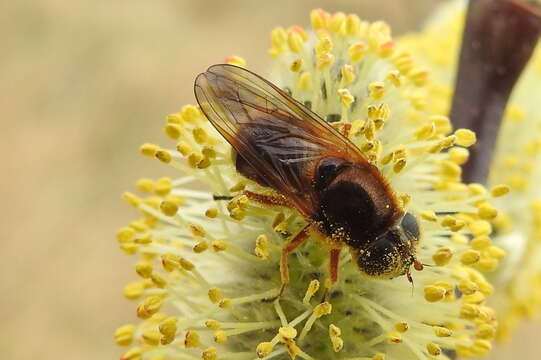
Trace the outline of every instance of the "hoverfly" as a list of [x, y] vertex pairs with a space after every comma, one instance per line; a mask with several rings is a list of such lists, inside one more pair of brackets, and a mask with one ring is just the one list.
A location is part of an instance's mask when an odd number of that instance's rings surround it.
[[307, 221], [307, 225], [283, 246], [280, 264], [282, 285], [279, 292], [280, 296], [289, 280], [287, 256], [314, 233], [325, 239], [330, 251], [329, 274], [332, 285], [337, 281], [339, 256], [342, 248], [348, 248], [359, 270], [368, 277], [389, 278], [406, 275], [411, 282], [410, 267], [420, 270], [424, 267], [415, 257], [415, 249], [419, 236], [419, 227], [415, 217], [401, 208], [394, 192], [377, 167], [370, 163], [355, 145], [309, 109], [263, 78], [243, 68], [225, 64], [217, 64], [197, 76], [194, 88], [195, 96], [203, 113], [217, 130], [231, 145], [235, 151], [235, 164], [237, 172], [262, 186], [270, 188], [282, 196], [274, 196], [245, 192], [248, 197], [258, 202], [295, 208]]

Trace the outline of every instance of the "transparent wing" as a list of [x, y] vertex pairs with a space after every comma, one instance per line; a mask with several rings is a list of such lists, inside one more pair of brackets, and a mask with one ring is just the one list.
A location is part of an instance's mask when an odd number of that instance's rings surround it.
[[313, 192], [312, 181], [315, 169], [321, 158], [331, 156], [341, 158], [350, 162], [367, 162], [365, 158], [353, 144], [315, 114], [268, 81], [245, 69], [231, 65], [222, 64], [212, 66], [196, 78], [194, 91], [198, 102], [204, 114], [215, 127], [266, 184], [287, 197], [299, 211], [305, 214], [312, 214], [317, 203], [317, 194]]

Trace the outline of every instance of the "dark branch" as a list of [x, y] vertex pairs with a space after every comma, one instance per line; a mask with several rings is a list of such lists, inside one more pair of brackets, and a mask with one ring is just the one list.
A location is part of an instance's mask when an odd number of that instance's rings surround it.
[[470, 158], [463, 170], [463, 181], [474, 182], [484, 183], [487, 178], [492, 156], [504, 110], [512, 90], [529, 59], [537, 43], [541, 29], [541, 11], [538, 7], [516, 0], [471, 0], [469, 4], [460, 57], [456, 84], [450, 117], [455, 128], [468, 128], [476, 132], [478, 141], [470, 150]]

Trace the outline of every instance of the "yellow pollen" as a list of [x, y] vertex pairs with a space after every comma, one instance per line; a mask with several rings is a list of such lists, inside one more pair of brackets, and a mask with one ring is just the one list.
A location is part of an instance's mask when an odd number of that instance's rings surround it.
[[202, 355], [202, 359], [205, 360], [217, 360], [218, 358], [217, 349], [213, 347], [210, 347], [203, 351]]
[[130, 349], [121, 356], [121, 359], [124, 360], [139, 360], [141, 359], [142, 351], [143, 351], [141, 347], [137, 346]]
[[419, 214], [422, 219], [432, 222], [437, 222], [437, 217], [434, 211], [424, 210], [426, 211], [423, 211]]
[[322, 316], [330, 314], [332, 310], [332, 306], [331, 304], [327, 302], [325, 302], [318, 304], [314, 309], [314, 313], [317, 317], [318, 318]]
[[331, 54], [325, 54], [317, 57], [316, 66], [319, 71], [323, 70], [327, 68], [334, 63], [334, 56]]
[[259, 358], [263, 358], [267, 356], [272, 352], [273, 348], [273, 344], [270, 342], [261, 342], [263, 343], [259, 343], [256, 348], [256, 353], [258, 357]]
[[491, 193], [493, 197], [498, 197], [506, 195], [510, 190], [509, 186], [505, 185], [501, 184], [503, 185], [499, 185], [495, 186], [491, 189]]
[[431, 285], [427, 285], [424, 289], [424, 295], [425, 299], [429, 302], [437, 302], [442, 300], [445, 298], [446, 290], [445, 288], [438, 286]]
[[182, 118], [190, 122], [194, 123], [197, 119], [202, 118], [202, 114], [201, 113], [197, 107], [193, 105], [184, 105], [181, 110], [181, 114]]
[[402, 337], [400, 333], [398, 332], [391, 332], [387, 333], [387, 339], [388, 343], [394, 344], [398, 344], [402, 343]]
[[182, 133], [182, 129], [180, 125], [176, 124], [170, 124], [172, 123], [168, 124], [164, 127], [164, 131], [167, 136], [172, 139], [175, 140], [179, 139]]
[[208, 243], [206, 241], [202, 240], [203, 241], [200, 241], [196, 244], [192, 248], [195, 253], [201, 253], [207, 250], [209, 246], [208, 247]]
[[163, 214], [167, 216], [174, 216], [178, 211], [178, 205], [171, 201], [162, 201], [160, 205], [160, 209]]
[[395, 328], [398, 332], [403, 333], [407, 332], [409, 329], [409, 324], [406, 322], [399, 322], [394, 325]]
[[300, 59], [296, 59], [298, 60], [293, 61], [290, 66], [290, 70], [293, 72], [299, 72], [303, 69], [304, 65], [304, 60]]
[[155, 158], [156, 158], [162, 162], [165, 163], [170, 163], [172, 159], [172, 156], [168, 151], [164, 150], [159, 150], [155, 152]]
[[479, 306], [478, 306], [474, 304], [463, 304], [460, 311], [460, 316], [463, 318], [469, 319], [473, 319], [479, 316], [480, 315], [480, 311]]
[[470, 231], [475, 237], [484, 235], [488, 235], [492, 232], [492, 228], [491, 223], [485, 220], [477, 220], [470, 223], [469, 226]]
[[122, 194], [122, 198], [129, 204], [133, 207], [138, 207], [141, 201], [141, 199], [134, 194], [129, 192], [125, 192]]
[[228, 246], [226, 242], [222, 240], [214, 240], [211, 244], [213, 250], [217, 252], [226, 250]]
[[132, 300], [140, 298], [143, 294], [145, 289], [145, 284], [141, 282], [134, 282], [136, 283], [131, 283], [125, 286], [124, 289], [124, 296], [128, 299]]
[[396, 70], [392, 70], [387, 73], [386, 78], [392, 85], [398, 88], [401, 86], [403, 81], [399, 71]]
[[407, 163], [406, 159], [398, 159], [393, 165], [393, 170], [395, 173], [399, 173], [400, 172], [406, 167]]
[[150, 278], [151, 274], [152, 274], [153, 268], [152, 264], [151, 264], [147, 262], [139, 262], [138, 264], [137, 262], [135, 269], [136, 269], [136, 273], [143, 278]]
[[183, 122], [183, 120], [180, 114], [171, 114], [166, 117], [166, 122], [169, 124], [176, 124], [181, 125]]
[[471, 265], [477, 263], [480, 259], [480, 252], [475, 250], [466, 250], [462, 255], [460, 259], [461, 263], [465, 265]]
[[158, 312], [162, 305], [162, 301], [160, 297], [156, 296], [150, 296], [144, 300], [139, 305], [137, 309], [137, 316], [142, 319], [148, 319], [153, 315]]
[[480, 324], [477, 329], [476, 336], [477, 338], [482, 339], [489, 340], [494, 338], [496, 334], [496, 330], [493, 325], [485, 324]]
[[468, 279], [461, 279], [458, 285], [459, 290], [465, 295], [470, 295], [474, 293], [479, 290], [478, 286], [475, 282]]
[[359, 43], [352, 44], [348, 49], [348, 55], [350, 60], [354, 63], [356, 63], [360, 61], [364, 56], [368, 49], [368, 45], [366, 43], [362, 42], [357, 42]]
[[228, 338], [227, 333], [221, 330], [217, 330], [219, 331], [215, 331], [214, 336], [214, 341], [219, 344], [224, 344], [227, 340]]
[[117, 233], [117, 239], [119, 243], [125, 243], [130, 242], [134, 239], [136, 234], [135, 230], [129, 227], [125, 227], [120, 229]]
[[138, 190], [142, 192], [149, 193], [153, 192], [154, 190], [154, 181], [150, 179], [147, 178], [143, 178], [138, 180], [136, 185]]
[[159, 288], [164, 288], [167, 284], [166, 280], [160, 275], [156, 273], [152, 273], [151, 275], [151, 279], [154, 284]]
[[440, 347], [437, 344], [433, 343], [428, 343], [426, 348], [427, 348], [428, 353], [433, 356], [437, 356], [441, 355], [442, 351]]
[[455, 147], [450, 149], [448, 153], [450, 157], [451, 161], [459, 165], [462, 165], [467, 162], [467, 161], [469, 157], [469, 153], [468, 149], [460, 147]]
[[311, 25], [314, 30], [323, 29], [327, 28], [328, 27], [329, 19], [330, 18], [329, 14], [324, 11], [321, 9], [316, 9], [311, 11], [310, 16], [311, 21]]
[[125, 325], [116, 329], [114, 337], [115, 337], [115, 343], [120, 346], [130, 346], [133, 341], [133, 337], [135, 330], [135, 326], [130, 324], [129, 325]]
[[256, 240], [255, 253], [258, 257], [264, 260], [268, 259], [269, 254], [268, 239], [266, 235], [263, 234], [258, 236]]
[[355, 80], [356, 76], [351, 65], [347, 64], [341, 68], [341, 72], [342, 78], [341, 80], [343, 85], [346, 85], [351, 83]]
[[220, 289], [218, 288], [210, 288], [208, 292], [208, 296], [211, 302], [215, 304], [217, 304], [222, 298], [222, 294]]
[[329, 30], [340, 35], [345, 35], [347, 31], [346, 26], [346, 15], [342, 12], [338, 12], [334, 14], [333, 13], [329, 26]]
[[480, 236], [473, 238], [470, 243], [472, 248], [475, 250], [482, 250], [492, 245], [492, 242], [489, 237], [485, 236]]
[[338, 89], [337, 91], [340, 97], [342, 106], [345, 108], [349, 108], [349, 107], [354, 100], [354, 98], [349, 91], [350, 90], [344, 89]]
[[445, 327], [437, 326], [433, 326], [432, 328], [434, 332], [434, 334], [438, 337], [448, 337], [452, 336], [452, 331], [449, 329]]
[[353, 14], [348, 14], [346, 20], [346, 31], [348, 35], [353, 36], [359, 36], [361, 33], [361, 21], [359, 17], [357, 15]]
[[193, 153], [193, 149], [187, 143], [183, 141], [182, 141], [178, 143], [176, 147], [177, 151], [183, 155], [183, 156], [187, 156]]
[[184, 344], [186, 348], [192, 348], [201, 346], [200, 337], [198, 333], [192, 330], [188, 331], [187, 331], [185, 335]]
[[375, 354], [372, 358], [372, 360], [385, 360], [385, 354], [381, 353], [379, 353]]
[[476, 142], [476, 136], [474, 132], [470, 130], [466, 129], [459, 129], [455, 131], [456, 141], [457, 145], [459, 145], [465, 147], [469, 147], [475, 144]]
[[211, 209], [207, 209], [205, 213], [205, 216], [209, 218], [216, 218], [218, 214], [218, 209], [216, 208], [209, 208]]
[[144, 343], [153, 346], [157, 346], [160, 342], [160, 340], [162, 336], [158, 331], [152, 330], [145, 330], [142, 335], [142, 339]]
[[303, 40], [301, 36], [298, 32], [290, 31], [288, 34], [287, 42], [290, 50], [295, 53], [301, 53], [303, 49]]
[[371, 97], [376, 100], [380, 99], [384, 96], [385, 90], [385, 86], [383, 82], [378, 81], [374, 82], [373, 82], [368, 85], [369, 92]]
[[294, 339], [297, 335], [297, 331], [295, 328], [291, 327], [280, 327], [279, 332], [280, 336], [281, 336], [286, 339]]
[[144, 143], [140, 148], [140, 152], [145, 156], [150, 157], [154, 157], [156, 152], [159, 150], [159, 146], [158, 146], [154, 144]]
[[450, 261], [453, 255], [452, 250], [446, 247], [437, 250], [432, 257], [432, 258], [437, 266], [443, 266], [447, 265]]
[[426, 124], [421, 127], [417, 130], [415, 131], [415, 135], [418, 141], [419, 140], [426, 140], [434, 136], [436, 130], [435, 125], [433, 122], [432, 123]]
[[210, 319], [206, 321], [205, 322], [205, 326], [210, 329], [215, 331], [220, 329], [222, 325], [219, 321]]
[[499, 260], [505, 257], [506, 256], [506, 252], [502, 248], [495, 246], [490, 246], [488, 249], [488, 254], [493, 258]]

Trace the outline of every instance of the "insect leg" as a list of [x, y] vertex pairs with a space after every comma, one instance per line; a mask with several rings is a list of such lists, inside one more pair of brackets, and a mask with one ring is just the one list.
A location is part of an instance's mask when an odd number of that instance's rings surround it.
[[308, 224], [299, 232], [287, 243], [283, 246], [282, 251], [280, 262], [281, 285], [278, 294], [274, 297], [266, 300], [267, 302], [271, 302], [281, 297], [289, 281], [288, 255], [308, 239], [310, 234], [309, 230], [310, 224]]
[[260, 194], [249, 191], [242, 192], [251, 200], [260, 203], [272, 206], [276, 206], [293, 207], [287, 200], [285, 196], [281, 195], [268, 195]]
[[329, 256], [329, 278], [322, 298], [322, 302], [327, 300], [328, 295], [333, 285], [337, 282], [338, 278], [338, 274], [339, 270], [338, 270], [340, 254], [341, 249], [331, 249]]

